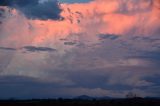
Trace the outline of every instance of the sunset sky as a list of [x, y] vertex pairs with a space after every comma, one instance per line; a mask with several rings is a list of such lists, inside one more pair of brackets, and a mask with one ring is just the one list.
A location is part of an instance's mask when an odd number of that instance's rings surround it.
[[13, 98], [44, 98], [67, 97], [75, 97], [81, 95], [87, 95], [97, 97], [105, 96], [116, 97], [124, 97], [129, 92], [133, 92], [142, 97], [160, 97], [160, 0], [57, 0], [0, 0], [0, 99]]

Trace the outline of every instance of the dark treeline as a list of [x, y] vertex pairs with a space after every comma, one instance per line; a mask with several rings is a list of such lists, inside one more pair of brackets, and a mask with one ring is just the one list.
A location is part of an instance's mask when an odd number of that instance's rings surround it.
[[0, 100], [0, 106], [160, 106], [160, 99], [150, 98], [140, 98], [124, 99], [118, 99], [102, 100], [95, 100], [97, 99], [90, 100], [74, 99], [64, 99], [58, 98], [60, 99], [40, 99], [24, 100]]

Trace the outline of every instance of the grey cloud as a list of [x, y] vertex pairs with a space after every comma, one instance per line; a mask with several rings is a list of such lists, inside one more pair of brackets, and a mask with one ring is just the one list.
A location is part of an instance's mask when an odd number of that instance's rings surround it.
[[62, 38], [58, 40], [62, 41], [67, 41], [67, 39], [65, 38]]
[[[80, 87], [93, 89], [98, 88], [112, 90], [126, 90], [134, 88], [126, 84], [120, 84], [110, 85], [108, 81], [112, 75], [111, 76], [109, 69], [106, 73], [105, 70], [106, 69], [96, 69], [98, 70], [94, 69], [96, 70], [75, 70], [77, 71], [72, 70], [69, 74], [69, 78], [73, 81], [74, 81], [75, 85], [72, 86], [76, 87]], [[96, 72], [98, 71], [102, 71], [100, 73]], [[113, 70], [112, 68], [111, 70]]]
[[155, 36], [151, 37], [145, 37], [135, 36], [130, 39], [138, 41], [143, 41], [153, 43], [151, 42], [155, 43], [153, 42], [159, 42], [160, 40], [160, 38]]
[[98, 36], [100, 39], [101, 40], [107, 39], [114, 40], [118, 39], [120, 37], [118, 35], [112, 34], [99, 34]]
[[152, 63], [152, 67], [153, 67], [158, 69], [159, 67], [160, 61], [160, 57], [159, 53], [160, 55], [160, 50], [155, 50], [157, 51], [151, 51], [147, 52], [149, 51], [144, 51], [140, 53], [138, 54], [140, 55], [129, 57], [130, 58], [135, 58], [144, 60], [150, 62], [151, 65]]
[[42, 47], [28, 46], [24, 46], [23, 49], [27, 50], [25, 51], [34, 52], [53, 52], [57, 50], [52, 48], [46, 47]]
[[[139, 0], [129, 0], [131, 1], [125, 0], [120, 0], [120, 2], [119, 2], [121, 6], [120, 7], [120, 8], [117, 12], [125, 14], [128, 14], [133, 13], [131, 14], [138, 12], [136, 11], [141, 12], [145, 12], [151, 9], [153, 4], [153, 1], [155, 0], [147, 0], [143, 1]], [[143, 4], [145, 1], [146, 5], [145, 6], [141, 6], [142, 2]], [[129, 8], [129, 6], [132, 6], [132, 8]]]
[[160, 55], [160, 50], [158, 51], [144, 52], [142, 53], [138, 56], [136, 57], [138, 58], [151, 59], [155, 60], [159, 60], [160, 62], [160, 57], [159, 53]]
[[[156, 70], [154, 66], [144, 66], [140, 64], [137, 66], [117, 66], [116, 63], [119, 58], [126, 62], [126, 58], [121, 57], [117, 58], [114, 60], [112, 60], [115, 56], [120, 55], [122, 55], [118, 49], [118, 48], [113, 49], [115, 45], [116, 46], [119, 45], [119, 42], [114, 42], [115, 40], [111, 43], [116, 43], [116, 45], [112, 44], [110, 46], [108, 42], [99, 45], [99, 47], [94, 50], [90, 51], [90, 49], [82, 49], [76, 48], [71, 51], [66, 52], [62, 57], [56, 54], [51, 54], [52, 56], [48, 56], [46, 60], [47, 61], [47, 65], [45, 69], [45, 70], [41, 67], [42, 71], [38, 70], [39, 71], [37, 72], [42, 74], [42, 76], [36, 75], [36, 77], [40, 78], [44, 75], [46, 78], [46, 80], [44, 80], [45, 84], [41, 82], [37, 82], [32, 84], [32, 80], [29, 84], [22, 78], [22, 82], [21, 83], [18, 82], [21, 78], [17, 80], [17, 85], [11, 87], [15, 89], [10, 89], [11, 84], [6, 85], [4, 84], [0, 84], [3, 88], [3, 97], [7, 91], [12, 93], [8, 93], [9, 95], [18, 96], [13, 93], [18, 89], [23, 89], [27, 92], [21, 92], [17, 95], [19, 95], [22, 97], [28, 96], [33, 97], [48, 97], [57, 96], [55, 97], [61, 96], [81, 94], [84, 94], [83, 89], [78, 89], [78, 90], [75, 88], [87, 88], [86, 92], [84, 93], [88, 94], [92, 89], [96, 89], [96, 88], [112, 90], [113, 91], [112, 95], [116, 92], [126, 92], [131, 91], [135, 89], [141, 90], [140, 93], [143, 93], [148, 96], [150, 96], [151, 95], [147, 93], [149, 92], [154, 94], [159, 91], [158, 89], [155, 93], [152, 88], [154, 86], [158, 86], [159, 84], [154, 82], [160, 77], [154, 77], [154, 73], [155, 74], [159, 73], [158, 67]], [[61, 86], [59, 85], [65, 82], [63, 82], [54, 84], [56, 83], [50, 84], [52, 83], [47, 83], [47, 80], [51, 80], [51, 78], [55, 78], [54, 80], [64, 79], [65, 76], [65, 80], [69, 80], [73, 81], [73, 85], [67, 86], [65, 85]], [[32, 52], [36, 52], [39, 47], [29, 46], [25, 46]], [[146, 56], [154, 56], [158, 55], [158, 52], [154, 54], [152, 53], [146, 53]], [[105, 65], [109, 64], [110, 63], [114, 66], [104, 67], [103, 69], [103, 65]], [[128, 55], [128, 51], [123, 50], [125, 54], [124, 55]], [[22, 83], [23, 82], [26, 83], [24, 88], [23, 88]], [[21, 71], [21, 75], [28, 75]], [[148, 77], [152, 77], [153, 76], [152, 80], [148, 80]], [[28, 92], [32, 92], [28, 94], [35, 94], [33, 95], [27, 95]], [[125, 93], [121, 93], [121, 98], [124, 94]], [[135, 91], [135, 93], [139, 93], [138, 91]], [[103, 64], [103, 61], [105, 61], [105, 64]], [[39, 88], [42, 88], [38, 90], [35, 90]], [[96, 58], [98, 60], [93, 60]], [[31, 64], [30, 68], [33, 65]], [[22, 48], [25, 49], [26, 51], [26, 48]], [[141, 59], [143, 58], [138, 57]], [[26, 69], [29, 70], [29, 68]], [[142, 56], [144, 55], [143, 53]], [[36, 74], [35, 70], [34, 71]], [[55, 76], [56, 73], [56, 78]], [[71, 87], [73, 88], [68, 88]]]
[[75, 42], [64, 42], [64, 45], [75, 45], [77, 43]]
[[117, 92], [118, 94], [119, 92], [119, 96], [121, 96], [125, 95], [123, 90], [119, 90], [115, 92], [114, 91], [114, 90], [103, 89], [98, 87], [98, 88], [77, 87], [69, 87], [61, 86], [57, 84], [48, 82], [41, 81], [40, 79], [31, 77], [19, 76], [0, 76], [0, 89], [1, 87], [0, 94], [1, 92], [0, 98], [4, 99], [13, 98], [27, 99], [30, 98], [49, 98], [66, 97], [73, 97], [78, 96], [84, 94], [94, 96], [115, 96]]
[[1, 0], [0, 5], [1, 6], [7, 6], [13, 8], [15, 8], [22, 12], [27, 18], [32, 19], [38, 19], [45, 20], [52, 19], [57, 20], [61, 19], [60, 13], [61, 11], [61, 9], [57, 1], [56, 0], [52, 0], [51, 2], [51, 0], [41, 3], [40, 4], [39, 0]]
[[0, 47], [0, 50], [5, 50], [12, 51], [16, 51], [18, 49], [7, 47]]
[[63, 86], [56, 85], [58, 84], [44, 82], [36, 78], [23, 76], [0, 76], [0, 87], [1, 89], [0, 94], [1, 92], [0, 98], [5, 98], [7, 99], [12, 97], [17, 98], [22, 98], [20, 99], [27, 98], [45, 98], [52, 97], [50, 98], [55, 97], [59, 95], [54, 95], [54, 91], [55, 93], [57, 92], [50, 89], [56, 89]]
[[0, 8], [0, 17], [2, 17], [5, 11], [3, 8]]
[[[49, 98], [66, 97], [73, 97], [78, 96], [83, 94], [95, 96], [99, 95], [102, 96], [106, 95], [111, 96], [111, 95], [107, 94], [110, 92], [106, 92], [107, 90], [99, 88], [89, 89], [90, 88], [76, 87], [67, 87], [61, 86], [57, 84], [53, 83], [49, 83], [42, 81], [37, 78], [21, 76], [0, 76], [0, 89], [1, 87], [0, 94], [1, 92], [0, 98], [6, 99], [11, 98], [18, 98], [22, 99], [35, 98]], [[123, 95], [122, 93], [121, 95]]]
[[[36, 52], [53, 52], [57, 50], [52, 48], [47, 47], [43, 47], [29, 46], [25, 46], [21, 48], [27, 50], [25, 51]], [[0, 50], [11, 51], [15, 51], [20, 50], [20, 49], [9, 47], [0, 47]]]
[[3, 20], [5, 16], [4, 13], [5, 15], [5, 9], [1, 8], [0, 9], [0, 26], [3, 22]]

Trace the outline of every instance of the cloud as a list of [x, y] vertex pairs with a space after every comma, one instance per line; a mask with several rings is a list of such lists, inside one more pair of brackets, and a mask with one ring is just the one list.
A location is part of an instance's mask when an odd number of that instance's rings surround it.
[[[53, 52], [57, 50], [52, 48], [47, 47], [43, 47], [29, 46], [25, 46], [20, 48], [27, 50], [25, 51], [34, 52]], [[0, 50], [12, 51], [16, 51], [21, 49], [19, 49], [8, 47], [0, 47]]]
[[2, 17], [4, 12], [6, 11], [2, 8], [0, 8], [0, 17]]
[[64, 42], [64, 45], [75, 45], [77, 43], [75, 42]]
[[3, 24], [3, 20], [5, 16], [4, 13], [5, 15], [5, 9], [1, 8], [0, 9], [0, 25]]
[[97, 36], [102, 40], [108, 39], [113, 40], [115, 40], [119, 38], [119, 36], [118, 35], [110, 34], [101, 34]]
[[[100, 88], [94, 88], [76, 87], [71, 86], [65, 87], [67, 86], [61, 86], [55, 83], [51, 83], [43, 82], [40, 80], [36, 78], [21, 76], [0, 76], [0, 80], [1, 94], [0, 98], [5, 99], [7, 99], [11, 97], [18, 99], [28, 99], [33, 98], [31, 99], [38, 98], [56, 98], [61, 97], [66, 98], [64, 97], [71, 98], [72, 98], [83, 94], [95, 97], [109, 96], [114, 97], [122, 97], [123, 94], [123, 96], [129, 91], [126, 91], [120, 90], [116, 92], [113, 90], [104, 89]], [[139, 90], [138, 94], [142, 94], [142, 92], [143, 91]], [[136, 92], [138, 91], [133, 90]], [[16, 91], [19, 90], [19, 92]]]
[[[53, 96], [53, 93], [51, 94], [50, 95], [51, 91], [50, 93], [51, 88], [58, 88], [58, 86], [56, 84], [52, 83], [48, 83], [42, 82], [38, 79], [30, 77], [20, 76], [0, 76], [0, 80], [1, 80], [0, 82], [1, 86], [0, 84], [1, 89], [2, 93], [1, 91], [1, 96], [0, 98], [3, 98], [7, 99], [11, 97], [22, 99], [35, 98], [45, 98], [49, 97], [52, 98], [56, 96], [57, 95]], [[18, 92], [15, 90], [19, 90], [19, 92]], [[23, 91], [21, 90], [22, 88], [23, 90]], [[41, 87], [42, 89], [40, 89]], [[43, 91], [43, 95], [42, 93]], [[43, 85], [43, 88], [42, 87]]]
[[[56, 18], [50, 17], [50, 12], [54, 11], [53, 7], [48, 14], [48, 10], [51, 6], [45, 9], [47, 12], [41, 14], [38, 10], [42, 11], [39, 7], [44, 7], [49, 5], [48, 2], [40, 2], [27, 0], [15, 1], [13, 2], [10, 0], [10, 8], [3, 6], [5, 13], [1, 9], [2, 16], [0, 19], [2, 23], [0, 26], [0, 62], [1, 76], [15, 76], [18, 78], [15, 82], [19, 83], [18, 81], [22, 79], [22, 82], [28, 83], [24, 80], [29, 80], [31, 77], [37, 79], [38, 87], [32, 88], [34, 84], [27, 86], [26, 93], [21, 92], [21, 97], [28, 94], [28, 92], [36, 92], [37, 97], [55, 96], [73, 95], [89, 94], [101, 95], [105, 94], [123, 96], [127, 92], [132, 90], [146, 96], [157, 95], [158, 89], [154, 93], [155, 86], [159, 86], [158, 77], [160, 75], [159, 68], [159, 38], [160, 29], [159, 13], [159, 9], [155, 8], [151, 2], [151, 0], [94, 0], [86, 3], [60, 4], [62, 10], [60, 14], [64, 19], [55, 21]], [[14, 86], [13, 94], [11, 92], [9, 96], [17, 96], [14, 90], [20, 89], [18, 84]], [[7, 93], [6, 87], [12, 91], [11, 87], [7, 87], [12, 84], [12, 83], [2, 89]], [[16, 48], [21, 48], [14, 52], [9, 52], [10, 50]], [[20, 51], [35, 52], [33, 53], [24, 53]], [[16, 76], [28, 77], [25, 79]], [[47, 82], [55, 84], [48, 84], [44, 86]], [[48, 18], [43, 18], [43, 14]], [[35, 90], [41, 88], [39, 92]], [[28, 18], [24, 17], [24, 13]], [[152, 77], [152, 81], [148, 79]], [[11, 78], [8, 82], [12, 82]], [[24, 88], [20, 86], [22, 90]], [[60, 87], [57, 90], [56, 87]], [[45, 94], [42, 92], [48, 92]], [[30, 11], [33, 13], [28, 13]]]
[[26, 50], [26, 51], [33, 52], [53, 52], [57, 50], [52, 48], [46, 47], [40, 47], [30, 46], [26, 46], [22, 48]]
[[57, 1], [56, 0], [52, 0], [46, 1], [41, 3], [41, 2], [38, 1], [40, 0], [26, 0], [28, 1], [24, 0], [1, 0], [0, 5], [1, 6], [6, 6], [17, 9], [18, 10], [22, 12], [27, 18], [32, 19], [49, 20], [47, 19], [59, 20], [61, 18], [60, 15], [61, 9]]
[[0, 50], [5, 50], [12, 51], [16, 51], [16, 49], [14, 48], [4, 47], [0, 47]]

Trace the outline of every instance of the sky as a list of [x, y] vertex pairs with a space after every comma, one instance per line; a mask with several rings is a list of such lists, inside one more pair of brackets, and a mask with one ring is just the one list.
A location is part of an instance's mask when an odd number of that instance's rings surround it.
[[85, 0], [23, 0], [0, 0], [0, 99], [15, 98], [23, 99], [30, 98], [50, 98], [65, 97], [63, 98], [75, 97], [81, 95], [85, 95], [97, 97], [107, 96], [114, 97], [124, 97], [128, 92], [132, 92], [141, 97], [160, 97], [160, 26], [160, 0], [93, 0], [89, 1]]

